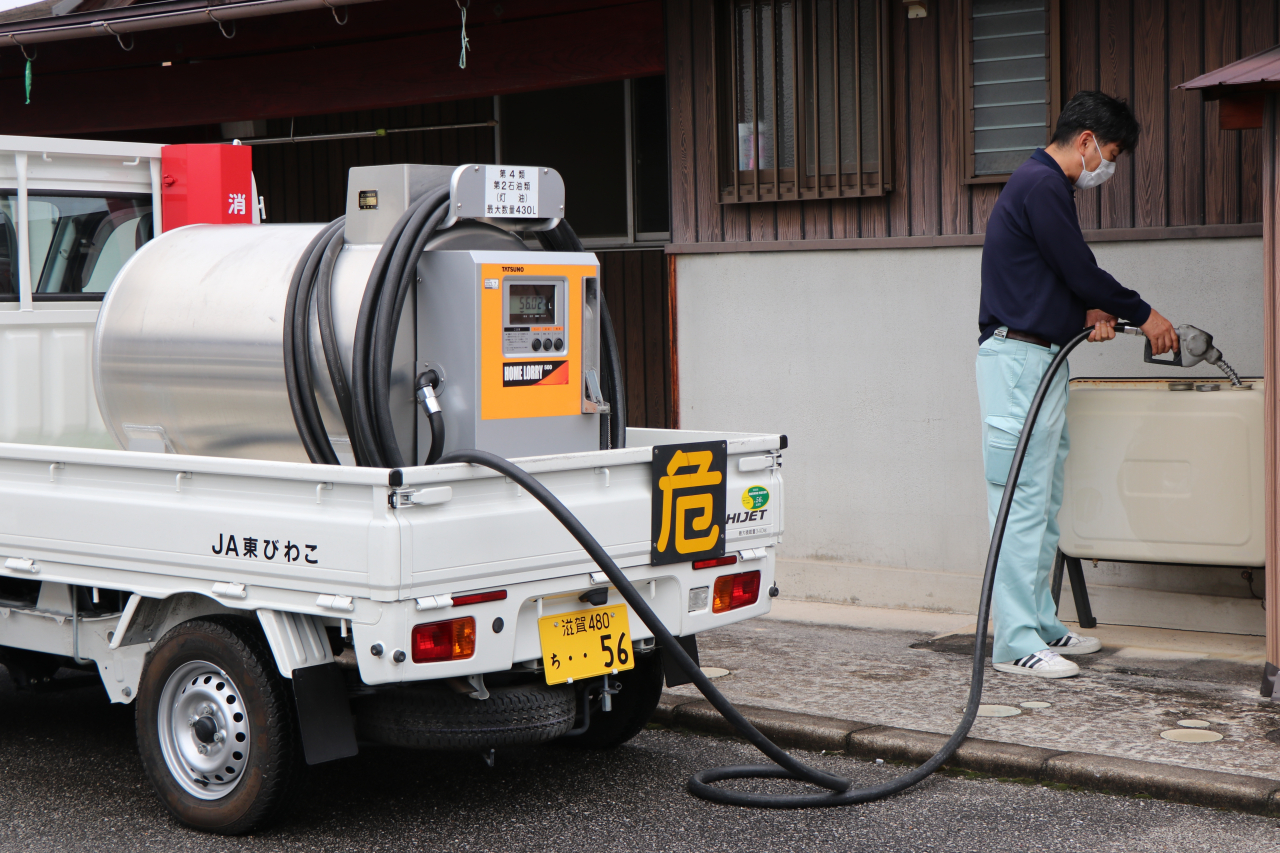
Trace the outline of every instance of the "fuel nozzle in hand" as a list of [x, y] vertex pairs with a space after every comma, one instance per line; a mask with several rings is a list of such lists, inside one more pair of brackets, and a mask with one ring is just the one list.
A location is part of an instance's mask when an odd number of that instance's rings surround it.
[[[1149, 338], [1145, 342], [1144, 360], [1148, 363], [1162, 365], [1184, 367], [1193, 367], [1203, 361], [1216, 366], [1226, 374], [1233, 385], [1240, 386], [1241, 382], [1236, 372], [1223, 357], [1221, 352], [1213, 345], [1213, 335], [1192, 325], [1179, 325], [1176, 330], [1179, 340], [1179, 348], [1170, 359], [1158, 359], [1154, 357]], [[1122, 331], [1131, 334], [1143, 334], [1137, 326], [1129, 326]]]

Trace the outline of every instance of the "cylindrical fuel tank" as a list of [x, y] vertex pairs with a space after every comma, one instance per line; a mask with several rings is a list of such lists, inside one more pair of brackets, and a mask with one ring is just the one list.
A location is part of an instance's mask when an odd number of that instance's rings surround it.
[[[283, 352], [284, 314], [291, 277], [305, 249], [323, 224], [293, 225], [197, 225], [170, 231], [141, 248], [120, 272], [104, 300], [95, 331], [93, 369], [96, 396], [104, 422], [122, 448], [186, 454], [301, 462], [308, 461], [292, 416], [285, 380]], [[334, 323], [345, 372], [350, 380], [352, 345], [360, 302], [380, 245], [347, 245], [341, 252], [334, 269], [332, 290]], [[416, 458], [413, 397], [414, 361], [413, 310], [405, 309], [397, 338], [391, 388], [393, 424], [405, 459]], [[313, 306], [311, 372], [326, 429], [343, 464], [354, 464], [350, 444], [332, 391]], [[517, 237], [489, 226], [464, 222], [438, 234], [427, 249], [525, 249]]]

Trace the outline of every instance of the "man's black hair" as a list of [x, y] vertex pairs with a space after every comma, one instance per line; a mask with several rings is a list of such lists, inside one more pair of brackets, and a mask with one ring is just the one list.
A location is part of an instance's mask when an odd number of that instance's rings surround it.
[[1086, 130], [1092, 131], [1101, 145], [1119, 143], [1122, 151], [1132, 151], [1136, 147], [1141, 129], [1130, 107], [1125, 101], [1097, 91], [1081, 91], [1071, 98], [1060, 113], [1052, 139], [1053, 144], [1065, 145], [1070, 143]]

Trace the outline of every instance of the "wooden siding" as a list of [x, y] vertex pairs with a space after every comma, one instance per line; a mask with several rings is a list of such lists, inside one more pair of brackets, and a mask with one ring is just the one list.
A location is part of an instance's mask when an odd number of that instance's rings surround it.
[[667, 309], [668, 291], [668, 265], [662, 249], [598, 251], [605, 296], [617, 335], [626, 390], [627, 424], [635, 427], [676, 428], [670, 320]]
[[[253, 152], [253, 164], [259, 192], [265, 199], [266, 222], [319, 222], [332, 220], [345, 213], [347, 174], [350, 167], [399, 163], [421, 163], [445, 165], [494, 162], [495, 127], [474, 128], [391, 134], [381, 137], [255, 146]], [[475, 99], [406, 107], [267, 121], [266, 137], [279, 137], [296, 136], [486, 121], [493, 117], [493, 99]]]
[[[1216, 103], [1202, 103], [1199, 94], [1173, 89], [1178, 83], [1278, 43], [1277, 0], [1070, 0], [1061, 4], [1061, 90], [1063, 103], [1079, 90], [1100, 88], [1130, 101], [1144, 129], [1137, 151], [1120, 156], [1116, 175], [1105, 186], [1076, 194], [1081, 224], [1094, 237], [1122, 238], [1125, 228], [1134, 239], [1189, 233], [1243, 233], [1262, 220], [1260, 131], [1219, 131]], [[940, 242], [982, 234], [1001, 185], [963, 184], [962, 101], [957, 86], [959, 51], [958, 0], [932, 0], [926, 18], [908, 20], [902, 3], [890, 2], [888, 76], [894, 187], [885, 198], [721, 205], [717, 200], [713, 11], [716, 0], [667, 0], [668, 66], [672, 168], [672, 251], [696, 244], [773, 243], [802, 244], [832, 240], [843, 248], [867, 238], [938, 238]]]

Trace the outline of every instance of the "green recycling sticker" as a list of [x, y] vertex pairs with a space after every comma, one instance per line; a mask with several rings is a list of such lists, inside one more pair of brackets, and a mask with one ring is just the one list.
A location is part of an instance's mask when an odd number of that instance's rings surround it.
[[770, 498], [770, 493], [764, 486], [750, 486], [742, 495], [742, 504], [746, 510], [757, 510], [767, 505]]

